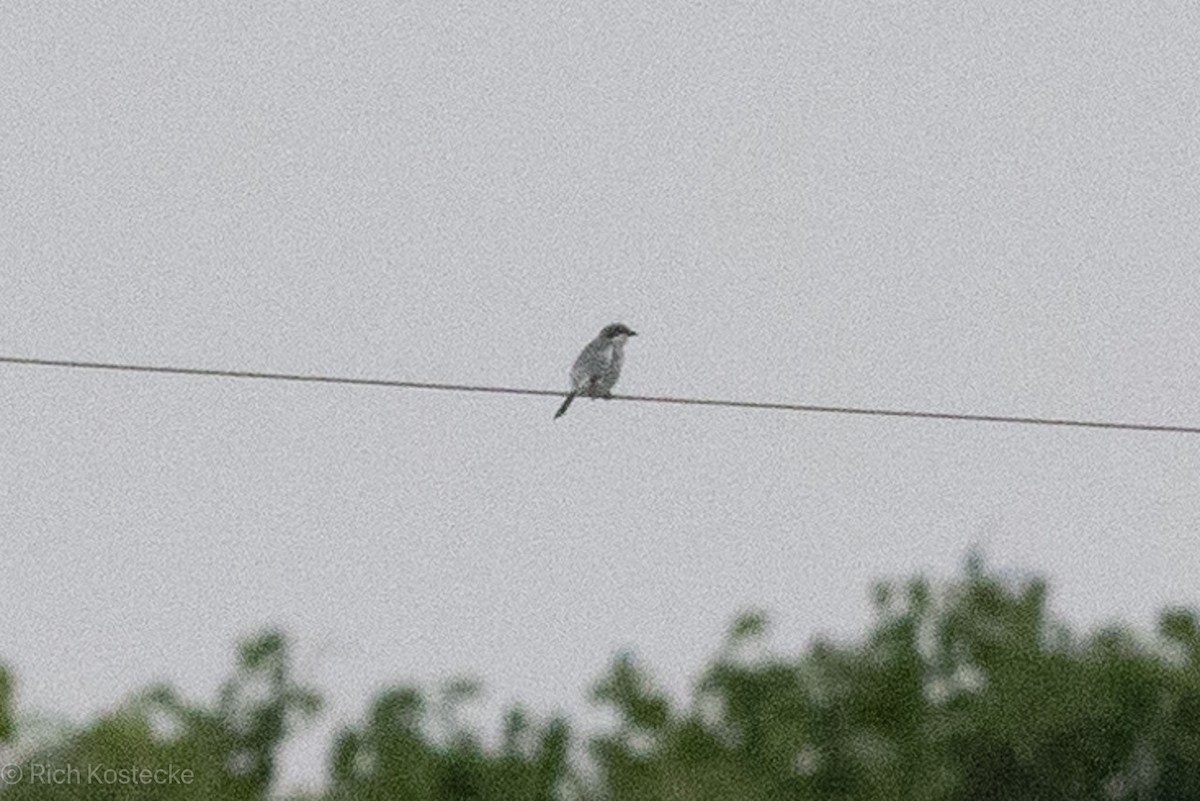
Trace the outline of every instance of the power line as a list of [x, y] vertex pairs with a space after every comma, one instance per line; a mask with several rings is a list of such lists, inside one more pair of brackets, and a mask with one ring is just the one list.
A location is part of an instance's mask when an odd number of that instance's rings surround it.
[[[820, 405], [634, 395], [612, 395], [613, 400], [769, 410], [960, 421], [1070, 427], [1184, 434], [1200, 434], [1200, 427], [1190, 426], [1080, 420], [1016, 416], [953, 413]], [[565, 393], [560, 391], [474, 385], [357, 378], [319, 375], [158, 366], [0, 356], [0, 362], [17, 365], [230, 378], [285, 381], [398, 388], [536, 396], [563, 397]]]

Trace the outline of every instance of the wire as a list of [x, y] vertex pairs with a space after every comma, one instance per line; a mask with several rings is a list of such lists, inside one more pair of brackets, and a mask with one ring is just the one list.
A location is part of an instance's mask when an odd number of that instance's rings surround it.
[[[1191, 426], [1097, 421], [1034, 417], [955, 413], [767, 402], [632, 395], [612, 395], [613, 400], [755, 409], [941, 420], [1052, 426], [1185, 434], [1200, 434], [1200, 427]], [[457, 384], [357, 378], [319, 375], [139, 365], [128, 364], [12, 357], [0, 355], [0, 363], [19, 365], [228, 378], [251, 379], [482, 393], [562, 397], [566, 394], [560, 391]]]

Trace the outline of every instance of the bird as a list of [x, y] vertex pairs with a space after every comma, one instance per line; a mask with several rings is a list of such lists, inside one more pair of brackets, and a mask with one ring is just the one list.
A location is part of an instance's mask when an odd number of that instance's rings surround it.
[[571, 390], [555, 414], [554, 419], [562, 417], [577, 395], [609, 398], [613, 387], [619, 376], [624, 358], [623, 349], [628, 338], [638, 334], [622, 323], [614, 323], [604, 327], [596, 338], [586, 345], [575, 361], [570, 372]]

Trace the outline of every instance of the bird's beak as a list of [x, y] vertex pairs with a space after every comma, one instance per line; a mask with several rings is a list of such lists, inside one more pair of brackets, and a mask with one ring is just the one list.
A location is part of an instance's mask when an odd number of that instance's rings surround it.
[[629, 332], [629, 336], [637, 336], [637, 332], [632, 330]]

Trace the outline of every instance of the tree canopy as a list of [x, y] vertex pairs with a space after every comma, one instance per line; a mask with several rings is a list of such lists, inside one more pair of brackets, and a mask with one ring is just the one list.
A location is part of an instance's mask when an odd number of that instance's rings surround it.
[[[582, 734], [561, 718], [540, 719], [518, 706], [507, 711], [496, 743], [459, 722], [453, 710], [480, 692], [471, 681], [453, 681], [432, 693], [404, 685], [382, 689], [362, 720], [339, 733], [332, 744], [326, 789], [310, 801], [713, 801], [722, 800], [985, 801], [989, 799], [1113, 799], [1191, 801], [1200, 798], [1200, 628], [1193, 610], [1162, 610], [1155, 631], [1139, 633], [1118, 625], [1078, 634], [1051, 617], [1043, 580], [1006, 581], [972, 557], [959, 578], [938, 586], [920, 577], [876, 587], [874, 622], [858, 642], [813, 641], [798, 655], [775, 654], [768, 645], [769, 618], [755, 611], [740, 615], [699, 675], [691, 698], [676, 700], [655, 685], [653, 669], [626, 652], [615, 656], [595, 684], [591, 699], [616, 717], [610, 730]], [[0, 801], [191, 801], [272, 799], [281, 744], [321, 708], [318, 693], [292, 679], [286, 636], [272, 629], [241, 643], [231, 675], [211, 704], [190, 703], [168, 686], [148, 687], [115, 710], [46, 744], [26, 748], [12, 673], [0, 667], [0, 762], [6, 762]], [[98, 765], [109, 773], [88, 775]]]

